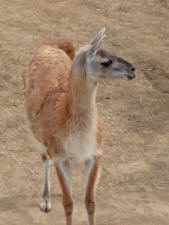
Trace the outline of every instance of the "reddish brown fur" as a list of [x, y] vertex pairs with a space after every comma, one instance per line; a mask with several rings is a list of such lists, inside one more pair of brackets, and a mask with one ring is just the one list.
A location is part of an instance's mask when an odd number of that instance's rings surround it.
[[66, 53], [70, 58], [72, 60], [74, 59], [75, 53], [75, 46], [73, 41], [69, 40], [59, 40], [56, 42], [57, 41], [50, 42], [46, 42], [48, 41], [42, 42], [41, 46], [42, 45], [48, 45], [52, 47], [61, 49], [66, 52]]
[[[78, 76], [71, 82], [72, 77], [70, 77], [70, 73], [72, 62], [71, 58], [74, 56], [75, 52], [74, 46], [72, 42], [59, 41], [58, 43], [52, 43], [48, 45], [41, 45], [36, 52], [31, 62], [26, 69], [23, 74], [25, 90], [26, 106], [27, 113], [31, 123], [31, 128], [36, 138], [47, 147], [47, 152], [50, 158], [61, 157], [63, 156], [63, 150], [59, 140], [74, 128], [71, 121], [74, 123], [77, 130], [77, 124], [80, 130], [86, 125], [86, 119], [90, 123], [96, 116], [96, 104], [92, 105], [88, 112], [80, 112], [78, 107], [83, 101], [82, 88], [88, 92], [84, 77], [85, 76]], [[96, 134], [96, 139], [98, 147], [101, 148], [102, 143], [101, 136], [101, 129], [99, 119]], [[73, 95], [79, 96], [76, 103], [72, 103], [73, 99], [72, 98]]]
[[56, 171], [59, 179], [63, 194], [63, 203], [65, 211], [65, 213], [67, 217], [71, 215], [73, 210], [73, 200], [71, 194], [68, 190], [65, 182], [64, 176], [62, 172], [58, 166], [56, 164]]
[[97, 157], [95, 164], [89, 178], [89, 180], [86, 193], [85, 201], [87, 209], [87, 211], [90, 213], [88, 214], [93, 213], [95, 206], [95, 198], [94, 193], [95, 189], [94, 189], [97, 177], [99, 167], [100, 157]]
[[96, 202], [95, 195], [95, 186], [98, 174], [99, 166], [100, 161], [101, 157], [97, 157], [96, 160], [94, 167], [93, 165], [93, 170], [92, 170], [90, 175], [88, 184], [86, 192], [85, 201], [86, 208], [87, 210], [90, 223], [94, 225], [95, 223], [95, 219], [94, 215]]
[[[73, 43], [68, 41], [58, 41], [60, 42], [41, 45], [37, 50], [31, 62], [25, 70], [23, 75], [25, 91], [26, 108], [29, 119], [31, 123], [31, 129], [37, 139], [46, 147], [46, 151], [41, 156], [43, 162], [45, 163], [49, 159], [64, 159], [67, 153], [64, 148], [64, 144], [72, 133], [73, 135], [70, 144], [72, 144], [72, 149], [75, 147], [78, 152], [80, 147], [84, 150], [79, 154], [83, 154], [83, 151], [86, 151], [86, 146], [89, 147], [89, 151], [92, 154], [97, 154], [102, 147], [102, 131], [99, 116], [98, 118], [95, 97], [97, 82], [90, 82], [87, 80], [80, 67], [84, 65], [84, 53], [81, 57], [77, 59], [73, 74], [72, 67], [72, 60], [75, 54], [75, 49]], [[88, 212], [90, 224], [94, 225], [94, 215], [95, 203], [94, 188], [97, 176], [99, 164], [99, 157], [98, 157], [89, 176], [85, 200], [86, 198], [86, 207]], [[56, 170], [63, 194], [63, 201], [66, 217], [67, 225], [72, 225], [72, 218], [73, 204], [72, 193], [71, 193], [64, 174], [56, 162]], [[46, 168], [45, 172], [46, 176], [45, 180], [44, 197], [46, 208], [44, 208], [44, 202], [42, 205], [43, 210], [50, 210], [49, 201], [50, 194], [49, 189], [49, 169]], [[82, 132], [79, 144], [76, 136], [76, 135]], [[96, 147], [98, 152], [92, 153], [91, 150]], [[82, 156], [82, 160], [86, 160], [88, 156]], [[80, 144], [85, 143], [85, 148]], [[78, 145], [74, 146], [74, 142]], [[67, 151], [71, 150], [69, 147]], [[78, 154], [76, 151], [74, 155]], [[87, 152], [86, 154], [91, 154]]]
[[47, 159], [47, 158], [46, 154], [41, 154], [41, 158], [44, 163]]
[[[107, 51], [103, 50], [99, 50], [100, 45], [104, 37], [105, 28], [104, 27], [90, 43], [79, 50], [74, 60], [75, 52], [75, 48], [73, 42], [69, 41], [60, 41], [41, 45], [37, 50], [31, 62], [23, 73], [25, 91], [26, 107], [27, 113], [31, 124], [31, 128], [35, 136], [40, 142], [44, 152], [41, 156], [44, 163], [45, 172], [44, 201], [41, 205], [42, 211], [48, 212], [51, 208], [49, 199], [50, 197], [50, 164], [49, 159], [55, 160], [56, 171], [60, 182], [63, 194], [63, 204], [65, 209], [67, 225], [72, 225], [72, 217], [73, 205], [71, 181], [71, 175], [69, 163], [69, 159], [72, 158], [80, 162], [85, 162], [86, 193], [85, 198], [86, 207], [88, 214], [88, 225], [95, 225], [94, 210], [95, 212], [95, 186], [98, 173], [100, 157], [100, 152], [102, 149], [102, 130], [99, 116], [97, 112], [96, 99], [97, 82], [99, 78], [103, 76], [108, 77], [122, 77], [128, 79], [133, 79], [135, 75], [131, 64], [120, 58], [112, 55]], [[108, 65], [107, 60], [111, 62]]]
[[97, 124], [97, 130], [96, 134], [97, 146], [98, 149], [103, 149], [103, 143], [102, 132], [102, 128], [100, 119], [98, 117], [97, 121], [98, 119]]

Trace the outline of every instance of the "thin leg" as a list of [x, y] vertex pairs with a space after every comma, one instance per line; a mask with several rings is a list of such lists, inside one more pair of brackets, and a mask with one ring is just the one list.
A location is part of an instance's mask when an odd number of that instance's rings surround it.
[[88, 215], [88, 224], [91, 225], [95, 225], [95, 214], [94, 216], [95, 210], [95, 203], [96, 205], [95, 196], [95, 186], [97, 179], [98, 174], [99, 166], [100, 157], [94, 157], [91, 159], [86, 161], [85, 164], [85, 177], [86, 189], [85, 202], [86, 208]]
[[55, 164], [56, 170], [60, 184], [62, 189], [63, 195], [62, 199], [66, 217], [66, 224], [68, 225], [72, 225], [72, 219], [73, 205], [72, 190], [71, 175], [69, 163], [68, 161], [63, 161], [65, 162], [56, 162]]
[[43, 195], [44, 201], [42, 204], [41, 202], [40, 209], [45, 212], [49, 212], [51, 210], [50, 195], [50, 162], [51, 161], [48, 160], [44, 161], [45, 177], [45, 182]]

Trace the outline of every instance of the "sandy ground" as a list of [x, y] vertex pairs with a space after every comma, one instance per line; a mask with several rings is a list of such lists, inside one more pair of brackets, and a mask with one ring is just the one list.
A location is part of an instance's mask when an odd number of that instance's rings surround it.
[[[97, 190], [97, 225], [169, 225], [169, 71], [169, 0], [127, 0], [81, 1], [75, 0], [67, 1], [49, 0], [33, 1], [13, 0], [0, 0], [0, 141], [1, 145], [0, 150], [0, 225], [65, 225], [64, 213], [61, 202], [61, 192], [54, 169], [52, 167], [52, 200], [53, 210], [48, 214], [42, 213], [39, 209], [39, 205], [42, 200], [43, 178], [43, 170], [39, 151], [30, 136], [24, 110], [23, 88], [21, 74], [25, 66], [30, 61], [32, 54], [42, 40], [56, 40], [61, 37], [74, 39], [78, 47], [86, 43], [103, 27], [107, 28], [107, 36], [104, 42], [103, 46], [118, 55], [132, 62], [137, 70], [137, 79], [129, 82], [122, 80], [103, 81], [100, 85], [97, 99], [104, 126], [105, 145], [102, 163], [102, 175]], [[83, 202], [84, 194], [84, 167], [73, 164], [73, 187], [75, 198], [74, 224], [87, 225], [87, 218]]]

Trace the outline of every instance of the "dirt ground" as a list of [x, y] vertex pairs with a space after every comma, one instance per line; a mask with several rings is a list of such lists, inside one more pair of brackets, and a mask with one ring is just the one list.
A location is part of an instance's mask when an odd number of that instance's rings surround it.
[[[136, 67], [137, 79], [130, 81], [120, 80], [102, 81], [98, 90], [97, 100], [104, 126], [105, 145], [102, 163], [102, 174], [97, 190], [97, 225], [169, 225], [169, 71], [169, 0], [103, 0], [86, 1], [74, 0], [69, 1], [49, 0], [33, 1], [15, 0], [0, 0], [0, 144], [0, 225], [65, 225], [65, 219], [61, 201], [61, 190], [53, 167], [52, 170], [52, 200], [53, 210], [48, 214], [42, 213], [39, 209], [39, 205], [42, 200], [43, 180], [44, 176], [39, 151], [31, 138], [26, 119], [24, 108], [23, 88], [21, 73], [30, 60], [34, 51], [42, 40], [56, 40], [63, 37], [75, 40], [77, 47], [84, 45], [103, 27], [107, 27], [106, 36], [103, 46], [118, 55], [133, 63]], [[73, 189], [75, 197], [74, 224], [84, 225], [88, 223], [84, 205], [84, 170], [83, 165], [77, 165], [73, 163]]]

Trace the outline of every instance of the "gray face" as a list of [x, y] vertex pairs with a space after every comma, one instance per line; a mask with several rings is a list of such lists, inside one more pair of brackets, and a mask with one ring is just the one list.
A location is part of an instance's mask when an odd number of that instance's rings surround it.
[[90, 63], [90, 67], [91, 75], [95, 76], [95, 78], [103, 77], [117, 78], [123, 78], [127, 80], [130, 80], [136, 77], [135, 73], [135, 69], [130, 63], [119, 57], [113, 55], [107, 51], [100, 49], [97, 53], [96, 55]]
[[119, 57], [112, 55], [111, 53], [100, 48], [102, 41], [105, 36], [104, 34], [105, 32], [105, 28], [103, 28], [90, 43], [79, 50], [75, 58], [73, 63], [72, 70], [73, 72], [73, 70], [79, 73], [83, 74], [90, 79], [97, 81], [100, 77], [111, 78], [123, 78], [127, 80], [130, 80], [136, 77], [135, 72], [134, 74], [135, 69], [130, 63]]

